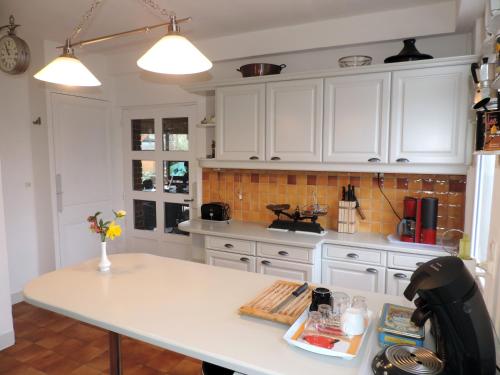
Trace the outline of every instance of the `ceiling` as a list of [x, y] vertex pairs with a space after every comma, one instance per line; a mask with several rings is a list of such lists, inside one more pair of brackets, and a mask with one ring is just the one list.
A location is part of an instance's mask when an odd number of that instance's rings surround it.
[[[182, 26], [184, 32], [194, 39], [203, 39], [291, 25], [302, 24], [328, 19], [345, 17], [382, 11], [413, 7], [444, 2], [450, 0], [251, 0], [155, 0], [162, 8], [175, 11], [179, 17], [193, 16], [193, 23]], [[16, 15], [17, 21], [30, 30], [34, 30], [45, 39], [59, 41], [63, 40], [79, 22], [81, 17], [90, 6], [93, 0], [20, 0], [0, 0], [0, 18], [6, 20], [9, 13]], [[160, 22], [164, 18], [141, 0], [103, 0], [89, 24], [88, 28], [81, 34], [81, 38], [89, 38], [105, 34], [117, 32]]]

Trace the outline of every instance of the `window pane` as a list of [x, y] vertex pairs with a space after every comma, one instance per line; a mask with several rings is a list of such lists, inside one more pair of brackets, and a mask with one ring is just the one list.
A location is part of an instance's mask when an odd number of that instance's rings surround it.
[[189, 205], [185, 204], [169, 203], [165, 203], [165, 233], [185, 235], [188, 237], [189, 233], [178, 229], [178, 224], [184, 221], [189, 220]]
[[181, 118], [166, 118], [162, 119], [163, 137], [163, 151], [189, 151], [188, 132], [188, 117], [183, 117]]
[[164, 192], [188, 194], [189, 192], [189, 161], [164, 161], [163, 169], [164, 175]]
[[132, 150], [136, 151], [155, 150], [155, 140], [154, 123], [154, 119], [137, 119], [132, 121]]
[[134, 200], [134, 228], [141, 230], [156, 230], [156, 201]]
[[156, 178], [155, 161], [141, 160], [132, 160], [133, 176], [133, 189], [137, 191], [156, 191]]

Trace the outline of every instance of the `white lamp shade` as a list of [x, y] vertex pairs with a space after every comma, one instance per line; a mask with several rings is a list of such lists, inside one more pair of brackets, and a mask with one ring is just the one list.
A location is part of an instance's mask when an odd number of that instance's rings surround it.
[[71, 56], [60, 56], [54, 60], [33, 76], [35, 79], [52, 83], [73, 86], [100, 86], [101, 82], [76, 58]]
[[156, 43], [137, 61], [137, 65], [141, 68], [148, 71], [165, 74], [191, 74], [201, 72], [208, 70], [212, 67], [212, 63], [186, 38], [177, 34], [173, 34], [165, 36]]

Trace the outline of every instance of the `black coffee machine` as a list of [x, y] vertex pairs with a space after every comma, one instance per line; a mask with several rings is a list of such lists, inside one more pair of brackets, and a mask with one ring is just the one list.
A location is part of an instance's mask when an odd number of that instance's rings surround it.
[[495, 342], [490, 318], [480, 291], [473, 277], [466, 268], [462, 260], [457, 257], [447, 256], [433, 259], [417, 269], [411, 277], [411, 282], [404, 292], [404, 296], [410, 301], [418, 294], [414, 302], [417, 307], [411, 319], [418, 326], [423, 326], [427, 319], [431, 319], [431, 331], [436, 341], [436, 352], [445, 365], [445, 374], [462, 375], [494, 375], [496, 370]]

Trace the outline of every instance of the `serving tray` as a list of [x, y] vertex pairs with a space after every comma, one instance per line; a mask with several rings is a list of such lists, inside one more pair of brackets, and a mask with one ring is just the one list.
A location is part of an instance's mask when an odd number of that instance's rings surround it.
[[292, 325], [307, 308], [311, 303], [313, 286], [309, 286], [308, 290], [303, 293], [298, 297], [285, 306], [278, 313], [271, 313], [272, 309], [284, 300], [295, 290], [302, 284], [283, 280], [279, 280], [263, 291], [251, 301], [242, 306], [238, 310], [240, 314], [252, 316], [285, 324]]
[[369, 310], [365, 325], [366, 327], [365, 331], [362, 335], [350, 336], [331, 336], [339, 340], [331, 349], [322, 348], [318, 346], [312, 345], [301, 339], [301, 336], [304, 331], [305, 324], [308, 317], [309, 310], [305, 310], [293, 324], [285, 334], [283, 337], [289, 344], [305, 350], [324, 355], [339, 357], [350, 360], [357, 356], [362, 345], [369, 330], [373, 315], [372, 311]]

